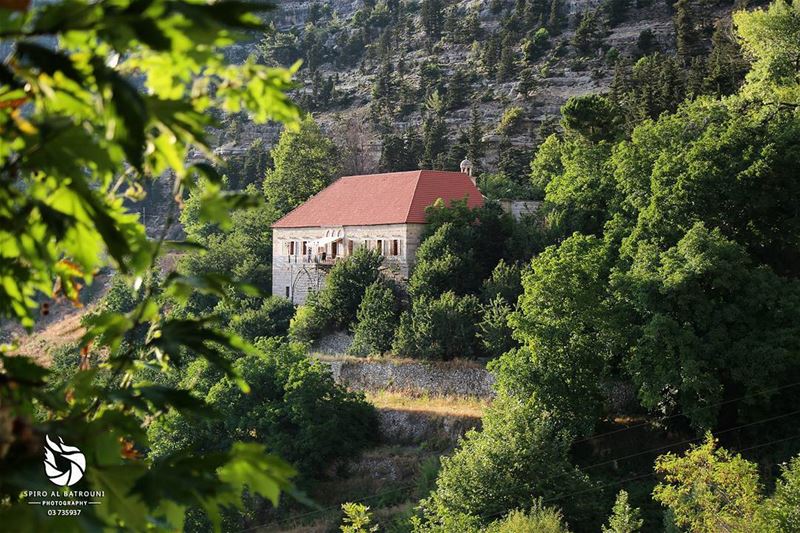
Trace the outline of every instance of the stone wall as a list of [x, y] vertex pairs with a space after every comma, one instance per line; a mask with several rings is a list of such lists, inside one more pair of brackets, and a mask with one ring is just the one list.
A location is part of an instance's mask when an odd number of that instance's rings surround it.
[[405, 391], [423, 394], [466, 396], [489, 398], [494, 396], [493, 386], [494, 378], [484, 367], [456, 364], [400, 361], [396, 362], [351, 358], [331, 360], [322, 359], [330, 368], [335, 381], [355, 390], [370, 390], [374, 391], [389, 390]]
[[432, 414], [423, 412], [388, 409], [380, 409], [378, 413], [380, 438], [383, 443], [406, 445], [428, 443], [429, 446], [447, 448], [455, 445], [470, 429], [481, 429], [481, 421], [480, 417]]

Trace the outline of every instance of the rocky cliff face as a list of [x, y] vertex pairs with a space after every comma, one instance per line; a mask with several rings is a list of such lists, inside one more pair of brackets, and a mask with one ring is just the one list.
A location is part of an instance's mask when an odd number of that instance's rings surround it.
[[[622, 0], [624, 14], [613, 25], [607, 20], [601, 0], [560, 0], [561, 29], [549, 37], [539, 58], [525, 64], [524, 40], [537, 29], [523, 20], [511, 42], [515, 73], [500, 81], [481, 58], [485, 48], [502, 41], [505, 28], [527, 2], [514, 0], [479, 2], [472, 0], [443, 1], [442, 39], [432, 44], [423, 27], [420, 2], [404, 1], [336, 0], [324, 3], [305, 0], [281, 1], [277, 10], [270, 15], [276, 29], [292, 52], [306, 61], [299, 75], [300, 87], [296, 94], [326, 131], [341, 135], [342, 126], [352, 117], [365, 126], [366, 168], [354, 170], [375, 171], [386, 132], [419, 129], [425, 112], [422, 67], [431, 61], [438, 65], [444, 91], [458, 69], [470, 72], [465, 103], [447, 109], [443, 116], [451, 139], [455, 139], [470, 123], [472, 105], [477, 109], [486, 148], [483, 170], [493, 170], [497, 165], [500, 137], [495, 130], [505, 111], [514, 106], [522, 109], [518, 120], [504, 140], [529, 152], [541, 137], [540, 126], [556, 122], [560, 107], [569, 97], [607, 91], [613, 78], [613, 61], [619, 56], [638, 56], [637, 41], [644, 30], [652, 32], [655, 48], [669, 53], [674, 47], [671, 5], [661, 0]], [[374, 119], [374, 92], [381, 69], [387, 60], [381, 39], [389, 43], [388, 59], [394, 74], [402, 83], [419, 91], [417, 104], [380, 121]], [[259, 137], [269, 146], [276, 141], [279, 130], [271, 126], [257, 127], [248, 123], [237, 125], [235, 134], [223, 131], [219, 137], [223, 154], [243, 150]], [[601, 20], [601, 42], [590, 51], [579, 51], [574, 44], [576, 28], [583, 14], [595, 12]], [[253, 43], [242, 44], [244, 53], [260, 55], [264, 60], [280, 62], [281, 57]], [[335, 96], [312, 105], [320, 81], [330, 80]], [[479, 35], [465, 35], [464, 19], [477, 15]], [[366, 37], [360, 46], [345, 50], [359, 34]], [[387, 4], [399, 5], [400, 16], [385, 12]]]

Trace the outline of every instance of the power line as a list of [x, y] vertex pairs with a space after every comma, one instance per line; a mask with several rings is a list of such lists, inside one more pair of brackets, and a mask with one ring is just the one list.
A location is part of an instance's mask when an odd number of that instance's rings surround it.
[[[288, 523], [297, 521], [301, 519], [334, 511], [341, 510], [341, 504], [338, 505], [331, 506], [295, 516], [289, 517], [273, 522], [256, 525], [246, 529], [238, 530], [238, 533], [244, 533], [265, 527], [273, 527]], [[402, 486], [394, 489], [381, 492], [357, 499], [353, 500], [348, 500], [348, 503], [359, 503], [401, 491], [416, 487], [416, 483]]]
[[[560, 500], [566, 498], [570, 498], [584, 493], [591, 492], [612, 486], [624, 484], [628, 482], [656, 475], [656, 472], [650, 472], [650, 473], [629, 478], [620, 481], [567, 494], [543, 500], [543, 503]], [[740, 454], [749, 451], [770, 445], [800, 438], [800, 434], [789, 437], [770, 441], [757, 445], [733, 451]]]
[[[690, 413], [698, 412], [716, 407], [775, 392], [794, 387], [800, 385], [800, 381], [752, 393], [736, 398], [722, 401], [704, 406], [682, 411], [668, 416], [661, 419], [663, 421], [686, 415]], [[598, 439], [607, 436], [620, 433], [641, 427], [649, 425], [650, 421], [645, 421], [633, 425], [597, 434], [573, 441], [573, 445]]]
[[[657, 448], [602, 462], [574, 469], [583, 473], [590, 469], [639, 456], [653, 453], [677, 446], [688, 444], [701, 440], [705, 437], [698, 437], [696, 438], [687, 440]], [[544, 500], [543, 503], [586, 492], [596, 491], [607, 487], [649, 477], [655, 475], [655, 471], [647, 474], [642, 474], [609, 484], [582, 490], [577, 493], [554, 497]], [[800, 414], [800, 410], [796, 410], [791, 412], [759, 420], [731, 428], [713, 434], [714, 437], [747, 427], [788, 417], [793, 415]], [[786, 439], [782, 439], [761, 445], [740, 450], [739, 453], [770, 444], [800, 437], [799, 435]], [[569, 473], [563, 473], [543, 478], [538, 481], [552, 481], [568, 474]], [[486, 519], [501, 516], [508, 511], [500, 511], [502, 512], [490, 514], [484, 517]]]
[[[608, 460], [580, 468], [583, 471], [629, 459], [639, 456], [653, 453], [668, 449], [673, 447], [692, 443], [703, 439], [705, 437], [697, 437], [685, 440], [660, 447]], [[800, 414], [800, 409], [794, 411], [772, 417], [762, 419], [717, 432], [715, 436], [724, 434], [756, 425], [777, 420], [795, 415]]]
[[[800, 381], [764, 390], [739, 397], [680, 412], [663, 418], [662, 420], [667, 420], [683, 416], [689, 413], [696, 412], [786, 389], [800, 385]], [[688, 444], [702, 440], [702, 436], [695, 438], [605, 461], [576, 469], [582, 472], [594, 468], [671, 448], [677, 446]], [[264, 527], [277, 526], [305, 518], [339, 510], [341, 505], [327, 507], [271, 523], [266, 523], [239, 530], [239, 533], [245, 533]], [[573, 445], [620, 433], [648, 425], [650, 422], [642, 422], [630, 426], [594, 435], [581, 439], [573, 441]], [[755, 425], [776, 420], [800, 413], [800, 409], [786, 414], [759, 420], [731, 428], [718, 432], [715, 436], [720, 435]], [[398, 488], [378, 493], [355, 500], [351, 500], [352, 503], [359, 503], [412, 488], [417, 484], [409, 484]], [[622, 483], [651, 476], [656, 473], [649, 474], [621, 481]], [[560, 474], [544, 480], [548, 481], [561, 477], [566, 474]], [[506, 510], [501, 513], [487, 516], [487, 518], [504, 514]], [[748, 448], [738, 453], [752, 449]], [[775, 443], [771, 442], [763, 445]]]

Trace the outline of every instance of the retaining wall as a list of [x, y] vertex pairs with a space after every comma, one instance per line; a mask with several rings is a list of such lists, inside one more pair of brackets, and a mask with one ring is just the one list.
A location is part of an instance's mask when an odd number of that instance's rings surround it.
[[425, 394], [467, 396], [490, 398], [494, 396], [493, 386], [494, 378], [484, 367], [443, 363], [398, 361], [394, 362], [354, 358], [338, 360], [323, 360], [330, 368], [335, 381], [355, 390], [374, 391], [388, 390], [407, 391]]

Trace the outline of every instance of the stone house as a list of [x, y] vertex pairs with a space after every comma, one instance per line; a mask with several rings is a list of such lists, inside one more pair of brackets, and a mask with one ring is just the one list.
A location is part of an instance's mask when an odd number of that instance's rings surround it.
[[310, 290], [317, 291], [323, 286], [325, 276], [335, 262], [351, 255], [359, 247], [380, 250], [384, 257], [384, 267], [400, 279], [407, 279], [413, 267], [416, 253], [425, 225], [425, 209], [441, 198], [446, 204], [466, 198], [468, 207], [483, 206], [483, 198], [471, 174], [471, 165], [465, 160], [462, 164], [462, 172], [420, 170], [342, 177], [273, 224], [272, 294], [289, 298], [294, 304], [303, 304]]

